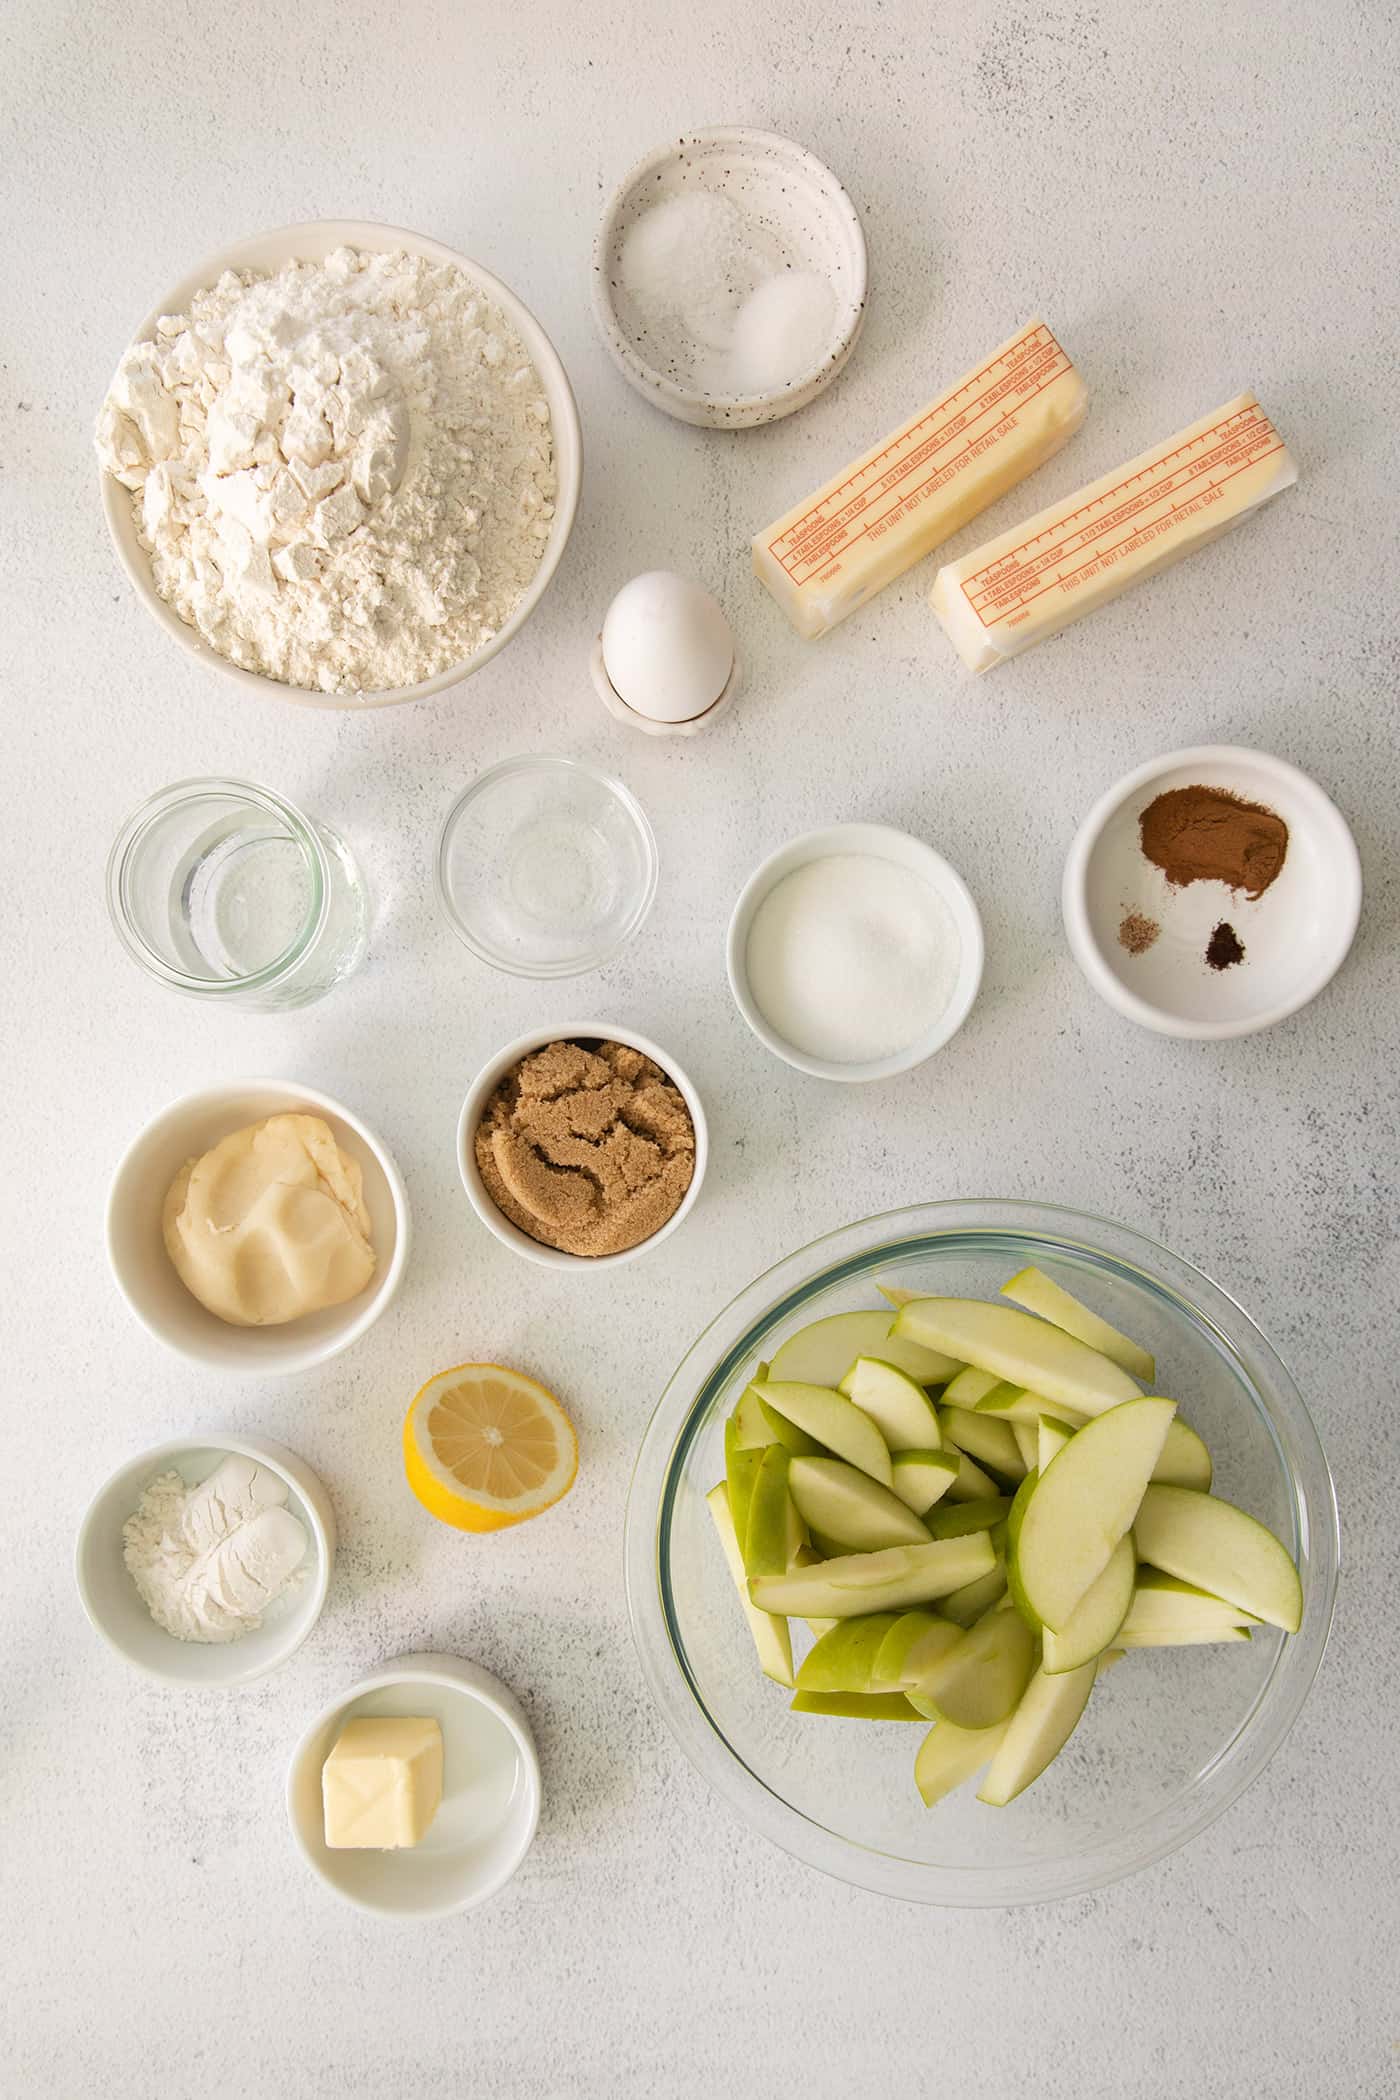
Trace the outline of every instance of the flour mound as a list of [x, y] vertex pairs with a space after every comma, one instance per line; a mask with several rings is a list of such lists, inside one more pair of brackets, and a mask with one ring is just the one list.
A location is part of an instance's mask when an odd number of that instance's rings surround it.
[[557, 490], [549, 410], [538, 374], [508, 319], [459, 269], [413, 257], [339, 249], [320, 263], [294, 262], [272, 276], [229, 272], [125, 353], [97, 421], [100, 464], [132, 492], [135, 523], [161, 597], [224, 658], [250, 670], [305, 689], [355, 693], [418, 683], [468, 658], [497, 634], [532, 581], [548, 538]]

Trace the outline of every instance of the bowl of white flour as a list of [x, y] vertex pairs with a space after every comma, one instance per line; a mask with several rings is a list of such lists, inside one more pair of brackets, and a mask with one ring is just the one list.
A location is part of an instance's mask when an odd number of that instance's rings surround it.
[[349, 221], [308, 223], [249, 238], [187, 274], [138, 328], [99, 413], [97, 439], [103, 509], [117, 554], [147, 608], [180, 644], [250, 689], [326, 708], [383, 706], [443, 692], [492, 659], [526, 623], [558, 567], [575, 516], [583, 462], [578, 412], [563, 364], [535, 318], [498, 278], [447, 247], [399, 228]]

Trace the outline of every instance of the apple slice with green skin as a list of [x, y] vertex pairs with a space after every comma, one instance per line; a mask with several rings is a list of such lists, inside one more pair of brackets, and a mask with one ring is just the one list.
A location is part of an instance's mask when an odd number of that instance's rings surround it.
[[922, 1692], [927, 1679], [939, 1668], [966, 1637], [966, 1631], [949, 1621], [940, 1614], [929, 1613], [930, 1622], [909, 1645], [902, 1664], [897, 1687], [911, 1693]]
[[1010, 1720], [976, 1797], [988, 1805], [1004, 1807], [1033, 1783], [1059, 1754], [1075, 1730], [1087, 1704], [1098, 1669], [1097, 1661], [1088, 1661], [1072, 1671], [1050, 1676], [1043, 1668], [1035, 1672]]
[[995, 1553], [985, 1532], [968, 1537], [895, 1547], [878, 1552], [833, 1558], [813, 1567], [792, 1569], [783, 1575], [751, 1579], [750, 1597], [759, 1609], [785, 1616], [848, 1618], [931, 1602], [977, 1578], [995, 1565]]
[[[735, 1424], [737, 1442], [741, 1448], [762, 1448], [775, 1441], [775, 1432], [763, 1415], [760, 1402], [751, 1381], [741, 1395], [735, 1407], [731, 1418]], [[754, 1379], [761, 1382], [767, 1375], [767, 1364], [760, 1363], [755, 1370]]]
[[899, 1682], [876, 1684], [874, 1664], [883, 1642], [902, 1615], [887, 1611], [839, 1621], [815, 1643], [796, 1673], [796, 1686], [799, 1691], [867, 1693], [873, 1689], [903, 1689]]
[[1043, 1472], [1056, 1454], [1063, 1448], [1080, 1424], [1071, 1424], [1059, 1417], [1043, 1413], [1037, 1420], [1037, 1470]]
[[951, 1380], [944, 1389], [941, 1400], [946, 1404], [971, 1409], [975, 1408], [981, 1400], [996, 1391], [1004, 1382], [995, 1374], [967, 1367]]
[[895, 1335], [961, 1355], [964, 1360], [1011, 1383], [1032, 1390], [1050, 1403], [1090, 1417], [1140, 1396], [1133, 1379], [1107, 1357], [1059, 1329], [1011, 1306], [969, 1299], [929, 1298], [912, 1302], [896, 1316]]
[[1038, 1460], [1038, 1431], [1026, 1423], [1014, 1420], [1010, 1425], [1019, 1452], [1027, 1473], [1037, 1470]]
[[742, 1556], [742, 1545], [746, 1537], [751, 1499], [764, 1448], [744, 1445], [737, 1418], [732, 1415], [725, 1424], [724, 1441], [729, 1512], [733, 1521]]
[[1154, 1484], [1173, 1485], [1208, 1493], [1212, 1486], [1213, 1466], [1209, 1450], [1198, 1434], [1178, 1416], [1173, 1421], [1152, 1478]]
[[980, 1500], [996, 1496], [999, 1491], [999, 1483], [981, 1468], [968, 1454], [954, 1448], [949, 1453], [959, 1461], [957, 1475], [947, 1492], [947, 1500], [952, 1503]]
[[771, 1381], [836, 1387], [860, 1355], [879, 1356], [897, 1366], [920, 1384], [944, 1384], [961, 1367], [944, 1353], [907, 1337], [890, 1339], [896, 1316], [890, 1311], [880, 1309], [835, 1314], [804, 1326], [782, 1344], [772, 1358], [769, 1375]]
[[994, 1566], [987, 1574], [940, 1600], [939, 1614], [958, 1627], [968, 1629], [1006, 1596], [1008, 1587], [1006, 1561], [999, 1554]]
[[1009, 1425], [992, 1419], [975, 1411], [942, 1405], [938, 1411], [940, 1426], [945, 1442], [965, 1452], [977, 1462], [1014, 1481], [1023, 1479], [1026, 1469]]
[[846, 1397], [834, 1389], [810, 1384], [771, 1380], [758, 1389], [761, 1399], [825, 1448], [889, 1488], [892, 1478], [889, 1450], [874, 1423]]
[[941, 1438], [937, 1414], [922, 1386], [894, 1365], [874, 1357], [858, 1357], [841, 1382], [839, 1389], [874, 1421], [891, 1453], [940, 1448]]
[[[788, 1489], [799, 1516], [825, 1540], [835, 1543], [842, 1552], [868, 1552], [900, 1544], [917, 1544], [930, 1538], [925, 1525], [894, 1492], [843, 1460], [821, 1457], [792, 1458], [786, 1452]], [[760, 1572], [780, 1572], [774, 1567]]]
[[929, 1536], [944, 1539], [963, 1537], [979, 1531], [989, 1532], [1009, 1515], [1012, 1504], [1006, 1496], [994, 1494], [955, 1504], [946, 1502], [940, 1507], [930, 1512], [925, 1521]]
[[[973, 1411], [992, 1419], [1006, 1421], [1014, 1427], [1018, 1423], [1036, 1431], [1041, 1415], [1050, 1412], [1043, 1397], [1026, 1389], [1001, 1383], [980, 1401]], [[1067, 1417], [1061, 1412], [1056, 1418], [1066, 1419], [1071, 1430], [1081, 1427], [1088, 1416], [1072, 1413]]]
[[1287, 1550], [1265, 1526], [1232, 1504], [1199, 1491], [1171, 1485], [1149, 1485], [1135, 1524], [1139, 1556], [1151, 1565], [1290, 1633], [1299, 1630], [1304, 1600], [1298, 1572]]
[[755, 1396], [759, 1413], [769, 1432], [769, 1440], [781, 1443], [792, 1455], [819, 1455], [825, 1447], [795, 1424], [789, 1421], [765, 1399], [759, 1397], [755, 1388], [749, 1388]]
[[[809, 1538], [799, 1549], [792, 1564], [797, 1567], [818, 1565], [824, 1557], [814, 1546]], [[804, 1620], [815, 1642], [842, 1621], [813, 1617]]]
[[930, 1631], [946, 1623], [936, 1612], [925, 1608], [916, 1608], [896, 1615], [877, 1652], [872, 1669], [871, 1690], [904, 1690], [906, 1674], [906, 1660], [911, 1649]]
[[797, 1713], [869, 1721], [915, 1721], [925, 1719], [902, 1693], [828, 1694], [799, 1691], [790, 1703], [790, 1710]]
[[1160, 1628], [1136, 1631], [1125, 1626], [1118, 1636], [1119, 1643], [1126, 1649], [1212, 1645], [1250, 1640], [1252, 1631], [1251, 1627], [1218, 1624], [1179, 1628], [1175, 1630]]
[[916, 1756], [914, 1773], [916, 1786], [926, 1806], [931, 1807], [975, 1776], [995, 1755], [1005, 1734], [1006, 1723], [984, 1730], [967, 1730], [941, 1718], [928, 1733]]
[[939, 1450], [911, 1451], [892, 1454], [892, 1485], [894, 1493], [918, 1516], [923, 1516], [940, 1498], [949, 1493], [959, 1477], [962, 1453]]
[[967, 1631], [955, 1631], [954, 1639], [926, 1661], [921, 1645], [909, 1656], [910, 1691], [933, 1703], [940, 1717], [962, 1727], [980, 1731], [1009, 1718], [1025, 1691], [1035, 1665], [1035, 1640], [1018, 1612], [994, 1606]]
[[785, 1617], [770, 1615], [756, 1608], [750, 1600], [742, 1554], [731, 1515], [726, 1482], [719, 1482], [705, 1497], [732, 1577], [735, 1583], [763, 1673], [777, 1683], [789, 1688], [794, 1684], [790, 1631]]
[[1086, 1306], [1039, 1269], [1027, 1266], [1002, 1287], [1001, 1295], [1091, 1347], [1149, 1386], [1155, 1383], [1156, 1373], [1152, 1355]]
[[1262, 1623], [1256, 1616], [1188, 1583], [1150, 1567], [1139, 1568], [1133, 1598], [1124, 1629], [1137, 1632], [1175, 1629], [1185, 1626], [1195, 1628], [1215, 1626], [1248, 1627]]
[[1043, 1635], [1043, 1668], [1046, 1675], [1062, 1675], [1092, 1661], [1121, 1637], [1134, 1597], [1136, 1559], [1131, 1532], [1118, 1541], [1101, 1575], [1088, 1588], [1060, 1633], [1045, 1627]]
[[791, 1453], [775, 1442], [763, 1449], [750, 1500], [743, 1552], [745, 1568], [750, 1576], [782, 1573], [792, 1565], [806, 1535], [802, 1519], [790, 1490]]
[[[1132, 1527], [1176, 1407], [1173, 1401], [1138, 1397], [1094, 1418], [1075, 1434], [1040, 1476], [1021, 1511], [1011, 1512], [1008, 1557], [1012, 1593], [1027, 1620], [1064, 1632], [1078, 1603], [1105, 1568], [1117, 1544]], [[1138, 1553], [1150, 1557], [1139, 1539]]]

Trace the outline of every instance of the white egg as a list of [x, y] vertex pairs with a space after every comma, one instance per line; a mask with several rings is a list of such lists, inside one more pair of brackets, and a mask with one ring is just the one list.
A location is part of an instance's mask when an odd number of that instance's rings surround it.
[[636, 576], [619, 591], [608, 609], [602, 628], [602, 658], [608, 679], [627, 707], [656, 722], [678, 723], [692, 720], [712, 707], [728, 682], [734, 661], [733, 637], [723, 609], [712, 595], [690, 579], [670, 571], [652, 571]]

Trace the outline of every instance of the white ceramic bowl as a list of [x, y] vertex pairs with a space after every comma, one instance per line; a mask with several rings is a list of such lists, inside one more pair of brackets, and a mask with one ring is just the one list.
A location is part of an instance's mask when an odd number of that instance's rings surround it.
[[[541, 1266], [563, 1270], [602, 1271], [633, 1260], [655, 1248], [681, 1225], [697, 1201], [708, 1161], [708, 1129], [703, 1107], [693, 1084], [669, 1053], [643, 1035], [608, 1023], [587, 1021], [533, 1030], [506, 1046], [484, 1066], [468, 1090], [457, 1124], [457, 1154], [462, 1181], [476, 1214], [501, 1243]], [[612, 1041], [634, 1048], [655, 1062], [681, 1092], [692, 1120], [695, 1137], [695, 1164], [690, 1184], [674, 1215], [657, 1231], [633, 1248], [616, 1254], [597, 1257], [578, 1256], [538, 1243], [503, 1216], [487, 1191], [476, 1162], [473, 1138], [491, 1095], [503, 1077], [527, 1055], [555, 1041]]]
[[[1202, 745], [1160, 756], [1133, 770], [1100, 797], [1082, 823], [1069, 851], [1062, 880], [1062, 914], [1070, 949], [1079, 968], [1098, 995], [1123, 1016], [1156, 1032], [1182, 1038], [1217, 1040], [1247, 1035], [1285, 1019], [1316, 997], [1340, 967], [1353, 941], [1361, 904], [1361, 871], [1355, 843], [1341, 813], [1317, 784], [1286, 760], [1246, 748]], [[1158, 794], [1195, 783], [1219, 787], [1274, 810], [1289, 826], [1289, 842], [1282, 870], [1267, 891], [1254, 903], [1218, 882], [1197, 882], [1176, 891], [1140, 851], [1139, 817]], [[1218, 971], [1206, 965], [1205, 953], [1213, 928], [1223, 920], [1233, 927], [1246, 952], [1242, 962]], [[1131, 955], [1119, 939], [1119, 926], [1132, 911], [1160, 925], [1160, 934], [1141, 954]]]
[[[532, 1732], [517, 1699], [486, 1670], [446, 1653], [422, 1653], [400, 1657], [344, 1693], [315, 1719], [293, 1754], [287, 1780], [288, 1813], [295, 1845], [315, 1873], [347, 1901], [367, 1911], [398, 1917], [439, 1915], [476, 1906], [495, 1894], [513, 1876], [533, 1841], [540, 1813], [541, 1781]], [[419, 1847], [392, 1851], [333, 1849], [325, 1844], [321, 1775], [324, 1763], [346, 1720], [386, 1714], [436, 1718], [442, 1730], [444, 1753], [443, 1798], [433, 1823]]]
[[[872, 1082], [896, 1076], [925, 1061], [948, 1042], [966, 1020], [980, 987], [984, 958], [984, 939], [978, 909], [963, 879], [941, 855], [922, 841], [891, 826], [851, 823], [818, 829], [793, 839], [763, 861], [745, 883], [733, 910], [727, 936], [727, 965], [730, 989], [740, 1012], [752, 1032], [774, 1055], [810, 1076], [841, 1082]], [[835, 1062], [814, 1058], [785, 1040], [767, 1023], [754, 998], [746, 972], [749, 934], [758, 908], [776, 885], [803, 865], [837, 855], [866, 855], [888, 860], [919, 876], [943, 900], [958, 931], [961, 947], [959, 970], [949, 1002], [933, 1028], [899, 1053], [871, 1063]]]
[[[866, 247], [860, 221], [851, 199], [829, 169], [804, 148], [776, 134], [741, 126], [698, 132], [650, 153], [630, 170], [610, 200], [595, 245], [592, 279], [594, 315], [609, 351], [622, 374], [637, 391], [677, 419], [705, 428], [743, 428], [769, 423], [804, 407], [827, 387], [847, 362], [863, 324], [867, 279]], [[716, 394], [680, 380], [649, 359], [639, 339], [642, 332], [619, 285], [620, 250], [630, 228], [647, 209], [698, 189], [728, 196], [770, 234], [795, 265], [824, 275], [833, 287], [834, 311], [829, 341], [818, 364], [781, 387], [750, 394]]]
[[454, 686], [489, 662], [518, 633], [537, 606], [560, 563], [576, 514], [582, 471], [582, 437], [577, 407], [564, 367], [543, 329], [515, 294], [483, 266], [437, 242], [407, 230], [375, 222], [350, 220], [301, 223], [250, 237], [214, 255], [186, 274], [133, 331], [132, 342], [150, 339], [160, 316], [183, 312], [196, 292], [213, 285], [225, 270], [274, 272], [293, 260], [317, 261], [344, 246], [371, 252], [398, 252], [456, 267], [508, 316], [532, 359], [550, 408], [558, 489], [550, 532], [536, 573], [516, 609], [493, 638], [470, 657], [413, 686], [360, 693], [326, 693], [297, 687], [238, 667], [208, 647], [196, 629], [182, 621], [155, 589], [149, 557], [137, 538], [129, 491], [106, 473], [99, 474], [103, 510], [118, 558], [147, 609], [174, 640], [202, 661], [255, 694], [272, 695], [316, 708], [360, 710], [426, 698]]
[[[306, 1370], [343, 1352], [364, 1334], [389, 1304], [401, 1281], [410, 1241], [408, 1198], [399, 1172], [383, 1143], [352, 1111], [331, 1097], [291, 1081], [255, 1079], [214, 1086], [178, 1099], [147, 1124], [123, 1155], [110, 1186], [106, 1222], [107, 1248], [113, 1275], [131, 1310], [153, 1336], [189, 1361], [225, 1374], [278, 1376]], [[370, 1287], [348, 1302], [279, 1326], [240, 1328], [206, 1310], [180, 1280], [163, 1245], [162, 1212], [165, 1195], [181, 1167], [233, 1132], [274, 1114], [308, 1111], [324, 1118], [342, 1147], [360, 1166], [377, 1262]]]
[[[76, 1578], [83, 1607], [92, 1626], [123, 1659], [153, 1677], [196, 1688], [221, 1688], [249, 1683], [278, 1667], [301, 1646], [322, 1612], [335, 1555], [336, 1525], [332, 1504], [320, 1480], [300, 1458], [277, 1442], [218, 1431], [161, 1444], [122, 1466], [96, 1494], [85, 1515], [76, 1544]], [[270, 1607], [259, 1629], [234, 1642], [217, 1644], [181, 1641], [165, 1631], [152, 1618], [124, 1564], [122, 1531], [152, 1479], [175, 1469], [195, 1487], [230, 1453], [249, 1457], [278, 1474], [291, 1490], [287, 1507], [304, 1524], [310, 1540], [307, 1568], [296, 1585]]]

